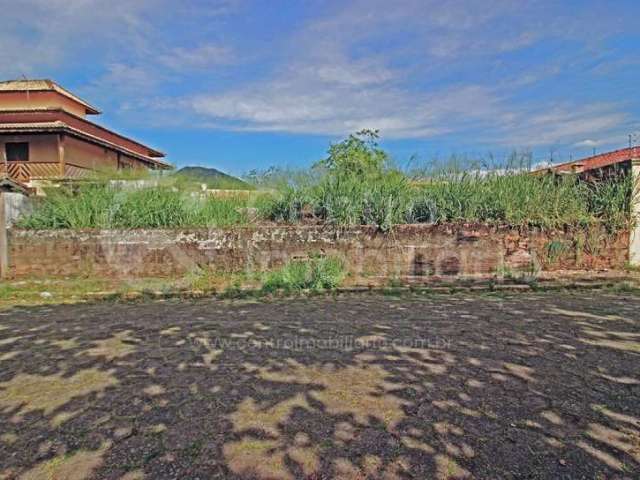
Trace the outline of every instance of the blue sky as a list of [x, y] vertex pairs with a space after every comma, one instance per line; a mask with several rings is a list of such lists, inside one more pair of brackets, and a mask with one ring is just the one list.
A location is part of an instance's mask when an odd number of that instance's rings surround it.
[[0, 78], [53, 78], [106, 112], [95, 120], [165, 151], [175, 165], [210, 165], [236, 174], [273, 165], [304, 166], [323, 157], [329, 144], [360, 128], [380, 129], [384, 145], [401, 165], [413, 156], [424, 162], [453, 155], [502, 157], [514, 149], [532, 151], [535, 160], [564, 160], [628, 145], [628, 133], [640, 133], [640, 3], [636, 0], [582, 1], [492, 1], [368, 0], [364, 1], [293, 0], [285, 1], [59, 0], [0, 0], [4, 28], [0, 32]]

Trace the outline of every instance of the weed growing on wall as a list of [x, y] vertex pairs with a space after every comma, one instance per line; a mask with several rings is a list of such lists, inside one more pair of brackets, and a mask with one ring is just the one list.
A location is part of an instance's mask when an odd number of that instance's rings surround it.
[[544, 253], [546, 257], [546, 261], [551, 264], [553, 264], [561, 260], [564, 256], [568, 254], [570, 250], [570, 246], [567, 242], [560, 240], [550, 240], [545, 246]]

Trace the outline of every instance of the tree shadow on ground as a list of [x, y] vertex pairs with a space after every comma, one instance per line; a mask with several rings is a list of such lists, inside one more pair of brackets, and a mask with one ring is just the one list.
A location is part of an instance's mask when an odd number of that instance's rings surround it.
[[0, 314], [0, 478], [257, 478], [261, 479], [380, 478], [634, 478], [640, 471], [640, 298], [609, 295], [555, 293], [500, 297], [467, 295], [419, 297], [363, 296], [282, 300], [273, 303], [204, 301], [81, 305], [13, 309]]

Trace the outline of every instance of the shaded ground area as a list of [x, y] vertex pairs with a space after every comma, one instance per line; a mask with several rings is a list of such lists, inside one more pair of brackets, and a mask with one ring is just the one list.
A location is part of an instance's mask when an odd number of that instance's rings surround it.
[[362, 296], [281, 300], [270, 303], [206, 301], [47, 306], [0, 311], [0, 478], [66, 479], [217, 478], [297, 479], [364, 478], [637, 478], [640, 474], [640, 297], [602, 292], [570, 293], [552, 292], [509, 296], [469, 295], [414, 297]]

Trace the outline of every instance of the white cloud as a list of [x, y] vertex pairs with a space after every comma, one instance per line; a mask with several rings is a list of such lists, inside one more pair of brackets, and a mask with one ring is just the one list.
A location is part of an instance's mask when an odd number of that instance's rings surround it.
[[159, 122], [206, 125], [219, 129], [341, 135], [363, 128], [379, 128], [386, 138], [429, 138], [450, 134], [481, 144], [534, 146], [561, 143], [579, 146], [605, 138], [629, 120], [623, 104], [605, 104], [594, 101], [562, 101], [538, 91], [534, 104], [527, 88], [535, 89], [542, 81], [565, 74], [570, 67], [563, 56], [532, 60], [509, 71], [511, 52], [530, 46], [542, 39], [570, 39], [578, 56], [581, 45], [594, 44], [629, 21], [596, 9], [560, 12], [564, 7], [546, 2], [515, 2], [508, 0], [397, 0], [360, 0], [320, 3], [319, 13], [278, 34], [277, 43], [260, 46], [230, 34], [232, 28], [220, 33], [215, 22], [238, 6], [232, 1], [177, 4], [168, 0], [111, 0], [26, 0], [17, 8], [15, 0], [0, 0], [5, 29], [0, 30], [0, 76], [13, 77], [82, 68], [89, 61], [93, 76], [78, 92], [99, 102], [112, 101], [136, 121]]
[[[497, 111], [497, 101], [487, 89], [475, 86], [464, 86], [444, 89], [438, 92], [413, 94], [402, 89], [387, 85], [381, 80], [342, 81], [336, 82], [334, 77], [313, 76], [311, 69], [299, 69], [297, 75], [294, 68], [286, 77], [279, 78], [267, 84], [260, 84], [217, 95], [201, 95], [191, 99], [191, 108], [197, 113], [209, 118], [216, 126], [230, 129], [340, 135], [364, 128], [379, 128], [386, 137], [395, 138], [422, 137], [445, 133], [451, 124], [457, 121], [462, 125], [471, 119], [481, 119]], [[343, 69], [346, 78], [352, 79], [349, 73]], [[472, 102], [475, 108], [468, 109]]]
[[228, 62], [230, 52], [226, 47], [205, 43], [192, 48], [174, 46], [160, 25], [167, 23], [183, 26], [196, 18], [211, 20], [215, 17], [230, 12], [234, 6], [234, 2], [227, 0], [211, 1], [197, 9], [168, 0], [68, 0], [0, 0], [0, 9], [2, 13], [3, 27], [0, 31], [0, 75], [4, 77], [17, 77], [24, 73], [28, 74], [51, 71], [63, 67], [67, 69], [90, 61], [92, 69], [106, 64], [108, 70], [112, 64], [126, 64], [133, 68], [147, 68], [151, 66], [201, 68], [213, 63]]
[[319, 81], [330, 84], [341, 84], [353, 86], [360, 86], [380, 84], [388, 81], [392, 79], [394, 75], [390, 70], [380, 66], [371, 64], [367, 62], [354, 62], [350, 64], [346, 62], [332, 62], [315, 66], [301, 67], [309, 74], [316, 75]]
[[[440, 2], [406, 1], [390, 9], [386, 3], [372, 0], [364, 3], [356, 1], [304, 26], [293, 37], [292, 46], [285, 57], [286, 61], [276, 74], [221, 91], [200, 94], [187, 99], [190, 110], [201, 116], [205, 124], [219, 129], [341, 135], [363, 128], [377, 128], [387, 138], [427, 138], [448, 134], [473, 135], [482, 143], [531, 146], [570, 142], [616, 128], [625, 118], [616, 105], [600, 105], [542, 102], [535, 103], [514, 100], [514, 93], [551, 76], [558, 75], [562, 69], [556, 62], [540, 65], [494, 84], [482, 84], [482, 71], [473, 79], [431, 83], [430, 77], [438, 78], [458, 64], [473, 60], [474, 56], [496, 55], [530, 45], [543, 35], [538, 23], [529, 19], [520, 22], [531, 10], [505, 1], [462, 2]], [[388, 32], [410, 34], [413, 41], [390, 49], [383, 40]], [[384, 9], [385, 15], [366, 14]], [[368, 44], [381, 45], [379, 49], [365, 48]], [[548, 28], [558, 33], [556, 24]]]
[[576, 107], [570, 104], [558, 105], [546, 112], [538, 107], [513, 105], [495, 89], [476, 85], [461, 85], [443, 88], [428, 92], [414, 92], [385, 84], [366, 86], [347, 84], [334, 85], [318, 77], [314, 79], [302, 75], [278, 79], [271, 82], [214, 95], [201, 95], [189, 99], [187, 105], [196, 113], [204, 117], [209, 126], [221, 129], [340, 135], [366, 128], [380, 129], [385, 138], [428, 138], [452, 133], [461, 134], [472, 132], [484, 143], [514, 146], [535, 146], [568, 143], [592, 134], [607, 134], [625, 122], [626, 115], [616, 110], [617, 105], [601, 104]]
[[602, 144], [603, 142], [599, 140], [587, 139], [580, 141], [573, 144], [573, 146], [578, 147], [582, 147], [589, 148], [598, 146]]
[[628, 114], [618, 111], [617, 105], [607, 104], [599, 104], [575, 106], [567, 103], [563, 105], [557, 105], [547, 111], [540, 111], [522, 110], [513, 122], [506, 123], [502, 128], [507, 134], [505, 143], [512, 145], [528, 145], [533, 146], [559, 144], [574, 144], [576, 140], [593, 134], [610, 135], [617, 128], [623, 126]]
[[120, 63], [111, 63], [106, 66], [106, 71], [100, 76], [92, 80], [91, 83], [84, 87], [81, 91], [84, 97], [98, 100], [118, 97], [117, 108], [123, 111], [134, 110], [138, 108], [136, 99], [151, 91], [162, 82], [162, 78], [156, 73], [147, 68], [140, 66], [136, 66]]
[[234, 61], [232, 49], [228, 47], [214, 44], [206, 44], [191, 48], [179, 47], [173, 48], [166, 52], [159, 55], [157, 61], [161, 64], [175, 70], [192, 69], [201, 69], [217, 65], [229, 64]]
[[0, 0], [0, 8], [3, 20], [3, 28], [0, 34], [0, 72], [1, 76], [16, 77], [23, 73], [28, 74], [54, 69], [65, 63], [74, 61], [74, 53], [94, 46], [99, 53], [103, 45], [110, 43], [114, 46], [126, 47], [128, 51], [139, 47], [146, 32], [144, 23], [140, 19], [157, 1], [143, 0], [132, 2], [125, 0], [113, 0], [108, 3], [97, 0], [50, 1], [46, 0], [27, 0], [18, 3], [11, 0]]

